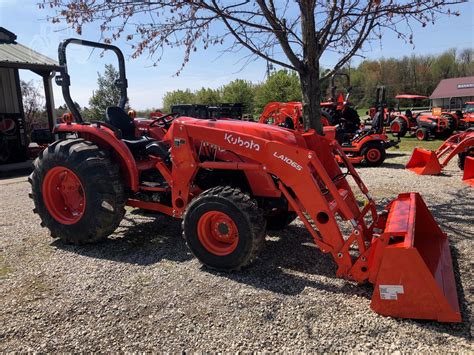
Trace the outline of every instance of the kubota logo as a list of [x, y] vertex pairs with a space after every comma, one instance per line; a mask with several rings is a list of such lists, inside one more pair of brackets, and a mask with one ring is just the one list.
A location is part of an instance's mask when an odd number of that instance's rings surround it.
[[292, 167], [299, 171], [303, 170], [302, 169], [302, 166], [290, 158], [285, 156], [285, 155], [275, 152], [273, 153], [274, 157], [275, 157], [281, 160]]
[[235, 135], [225, 133], [224, 140], [231, 144], [232, 144], [249, 149], [256, 150], [254, 151], [259, 151], [260, 149], [260, 145], [252, 140], [245, 140], [243, 139], [239, 136], [233, 136]]

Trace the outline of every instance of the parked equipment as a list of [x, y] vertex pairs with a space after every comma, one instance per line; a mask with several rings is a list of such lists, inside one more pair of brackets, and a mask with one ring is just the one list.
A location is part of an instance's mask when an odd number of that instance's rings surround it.
[[458, 124], [458, 129], [461, 130], [466, 130], [470, 128], [474, 128], [474, 102], [465, 102], [464, 106], [463, 106], [462, 110], [458, 110], [454, 112], [450, 112], [458, 119], [459, 126]]
[[[329, 119], [337, 117], [337, 122], [334, 129], [326, 128], [326, 132], [333, 135], [336, 140], [338, 141], [351, 163], [356, 164], [362, 163], [368, 166], [378, 167], [384, 162], [386, 155], [386, 149], [397, 145], [399, 141], [390, 140], [384, 130], [384, 123], [386, 112], [385, 87], [378, 87], [376, 97], [376, 112], [371, 126], [362, 128], [354, 129], [356, 121], [349, 117], [352, 107], [342, 107], [343, 112], [321, 117], [323, 126], [334, 126]], [[258, 122], [271, 124], [286, 128], [303, 131], [302, 112], [302, 104], [299, 102], [294, 102], [284, 103], [274, 102], [268, 104]], [[345, 100], [348, 100], [350, 91], [350, 86]], [[322, 113], [327, 112], [323, 110]]]
[[[344, 73], [335, 73], [331, 79], [331, 99], [320, 103], [321, 109], [321, 120], [323, 126], [328, 126], [343, 125], [344, 131], [348, 133], [354, 133], [359, 129], [360, 123], [360, 119], [357, 112], [349, 101], [350, 94], [352, 89], [350, 85], [350, 80], [348, 75]], [[303, 110], [301, 102], [270, 102], [265, 107], [259, 119], [259, 123], [271, 124], [291, 129], [304, 129], [302, 114]], [[347, 84], [345, 88], [346, 96], [341, 92], [337, 95], [337, 87], [334, 80], [338, 77], [346, 78]]]
[[412, 103], [412, 107], [415, 107], [417, 102], [427, 100], [427, 96], [407, 94], [400, 94], [395, 97], [397, 100], [397, 110], [391, 111], [387, 122], [393, 135], [400, 137], [404, 137], [407, 133], [411, 133], [419, 140], [427, 140], [431, 137], [449, 137], [458, 127], [458, 118], [453, 114], [439, 110], [425, 111], [421, 110], [415, 111], [409, 108], [403, 112], [400, 107], [402, 100], [410, 100]]
[[171, 112], [178, 115], [183, 116], [204, 119], [214, 118], [218, 119], [223, 118], [242, 119], [243, 111], [243, 105], [240, 103], [224, 103], [220, 104], [212, 105], [188, 104], [176, 104], [171, 106]]
[[463, 181], [468, 184], [472, 186], [474, 186], [474, 153], [473, 151], [471, 156], [467, 156], [463, 157], [464, 161], [463, 162], [463, 166], [464, 172], [463, 177]]
[[469, 130], [455, 135], [454, 135], [449, 138], [435, 151], [426, 150], [421, 148], [415, 148], [409, 161], [406, 166], [406, 168], [420, 175], [435, 175], [440, 174], [443, 168], [448, 164], [451, 159], [457, 155], [459, 156], [459, 165], [461, 169], [464, 169], [464, 161], [467, 156], [474, 156], [474, 130]]
[[[73, 43], [115, 51], [123, 64], [123, 57], [117, 47], [69, 38], [60, 45], [60, 63], [64, 66], [60, 80], [65, 98], [77, 122], [57, 125], [56, 132], [67, 132], [76, 137], [57, 141], [49, 146], [35, 162], [35, 169], [30, 178], [35, 209], [45, 227], [49, 228], [53, 236], [68, 242], [81, 243], [95, 242], [104, 238], [115, 230], [123, 217], [125, 205], [158, 212], [183, 220], [184, 237], [193, 254], [205, 265], [219, 270], [238, 270], [252, 263], [263, 248], [267, 226], [279, 222], [280, 229], [298, 215], [321, 252], [331, 254], [337, 266], [337, 276], [360, 283], [368, 281], [376, 286], [370, 307], [382, 315], [407, 318], [432, 319], [445, 322], [457, 322], [461, 320], [448, 241], [417, 192], [401, 194], [378, 214], [375, 202], [358, 174], [338, 144], [334, 140], [311, 131], [305, 133], [262, 124], [232, 120], [207, 120], [167, 115], [150, 121], [146, 135], [139, 136], [134, 123], [123, 110], [127, 80], [121, 80], [122, 98], [118, 107], [109, 107], [106, 112], [107, 122], [84, 123], [70, 96], [65, 56], [66, 46]], [[356, 198], [348, 180], [350, 175], [360, 196]], [[344, 222], [349, 224], [351, 231], [346, 235], [341, 227]], [[125, 67], [119, 64], [121, 78], [125, 78]], [[344, 170], [336, 163], [336, 157], [341, 160]]]

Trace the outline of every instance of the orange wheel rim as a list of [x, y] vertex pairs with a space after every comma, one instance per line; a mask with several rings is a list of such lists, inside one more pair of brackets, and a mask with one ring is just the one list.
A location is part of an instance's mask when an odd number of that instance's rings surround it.
[[368, 150], [367, 155], [366, 155], [368, 160], [372, 162], [378, 161], [379, 160], [381, 156], [381, 152], [377, 149], [373, 148], [373, 149]]
[[76, 223], [81, 219], [85, 211], [86, 201], [84, 190], [81, 181], [75, 173], [69, 169], [61, 166], [58, 166], [48, 171], [43, 181], [42, 190], [43, 200], [48, 211], [55, 220], [62, 224], [68, 225]]
[[224, 256], [232, 253], [236, 248], [239, 241], [239, 235], [237, 227], [232, 219], [227, 214], [217, 211], [208, 211], [199, 219], [197, 227], [198, 237], [200, 242], [207, 251], [218, 256]]

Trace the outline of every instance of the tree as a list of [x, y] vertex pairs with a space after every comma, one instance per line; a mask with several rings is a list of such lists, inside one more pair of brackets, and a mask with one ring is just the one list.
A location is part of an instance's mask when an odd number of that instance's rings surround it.
[[[386, 32], [391, 31], [407, 42], [413, 43], [412, 22], [425, 26], [432, 23], [442, 14], [456, 14], [447, 6], [461, 3], [467, 0], [399, 0], [383, 1], [379, 0], [357, 1], [317, 0], [283, 0], [276, 3], [272, 0], [172, 0], [131, 1], [81, 0], [43, 0], [39, 7], [51, 6], [59, 9], [58, 14], [51, 19], [55, 22], [65, 21], [80, 34], [84, 25], [98, 21], [106, 42], [110, 42], [123, 36], [134, 45], [133, 57], [137, 57], [147, 50], [159, 60], [165, 47], [184, 46], [184, 55], [181, 69], [190, 59], [191, 54], [199, 48], [207, 49], [211, 45], [228, 44], [227, 50], [234, 51], [245, 48], [251, 57], [256, 56], [298, 73], [303, 96], [303, 115], [306, 125], [322, 133], [319, 99], [321, 95], [320, 80], [320, 59], [323, 53], [330, 51], [338, 55], [336, 65], [321, 80], [326, 79], [345, 65], [358, 52], [366, 42], [379, 38]], [[283, 55], [273, 55], [279, 51]]]
[[179, 90], [171, 91], [166, 93], [163, 99], [163, 108], [164, 112], [171, 112], [171, 106], [175, 104], [192, 104], [196, 103], [196, 99], [195, 94], [188, 89], [184, 90]]
[[222, 96], [222, 103], [243, 103], [243, 112], [247, 114], [253, 113], [254, 103], [254, 98], [255, 92], [253, 84], [251, 82], [240, 79], [237, 79], [225, 85], [221, 88]]
[[21, 80], [20, 85], [22, 97], [24, 114], [25, 114], [25, 121], [26, 131], [29, 136], [32, 130], [36, 126], [41, 126], [39, 127], [47, 126], [47, 116], [45, 110], [45, 100], [43, 95], [41, 91], [37, 85], [32, 80], [28, 82]]
[[215, 90], [210, 88], [204, 88], [204, 87], [194, 93], [195, 97], [195, 103], [199, 104], [208, 105], [214, 105], [220, 102], [220, 94], [219, 90]]
[[88, 117], [95, 120], [104, 120], [107, 107], [111, 106], [115, 106], [119, 103], [121, 94], [120, 89], [116, 84], [116, 82], [119, 78], [119, 73], [112, 64], [106, 64], [104, 74], [98, 73], [98, 88], [93, 94], [89, 101]]
[[261, 84], [256, 91], [255, 98], [256, 113], [261, 113], [266, 104], [270, 102], [278, 102], [301, 101], [302, 97], [301, 89], [298, 76], [295, 72], [290, 72], [286, 70], [280, 70], [271, 74], [264, 83]]

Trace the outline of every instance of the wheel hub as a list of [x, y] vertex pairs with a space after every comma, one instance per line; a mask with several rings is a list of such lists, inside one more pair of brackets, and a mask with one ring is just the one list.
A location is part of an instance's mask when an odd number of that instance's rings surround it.
[[48, 211], [54, 219], [63, 224], [67, 225], [77, 223], [82, 217], [84, 213], [86, 200], [84, 190], [81, 182], [77, 175], [71, 170], [65, 167], [59, 166], [48, 171], [43, 181], [42, 189], [43, 193], [43, 200]]
[[198, 222], [197, 230], [199, 239], [204, 248], [211, 253], [220, 256], [228, 255], [236, 249], [239, 241], [239, 235], [237, 227], [233, 220], [225, 213], [218, 211], [210, 211], [201, 216]]
[[381, 154], [380, 153], [378, 149], [370, 149], [367, 153], [367, 159], [373, 162], [378, 160], [379, 159]]

